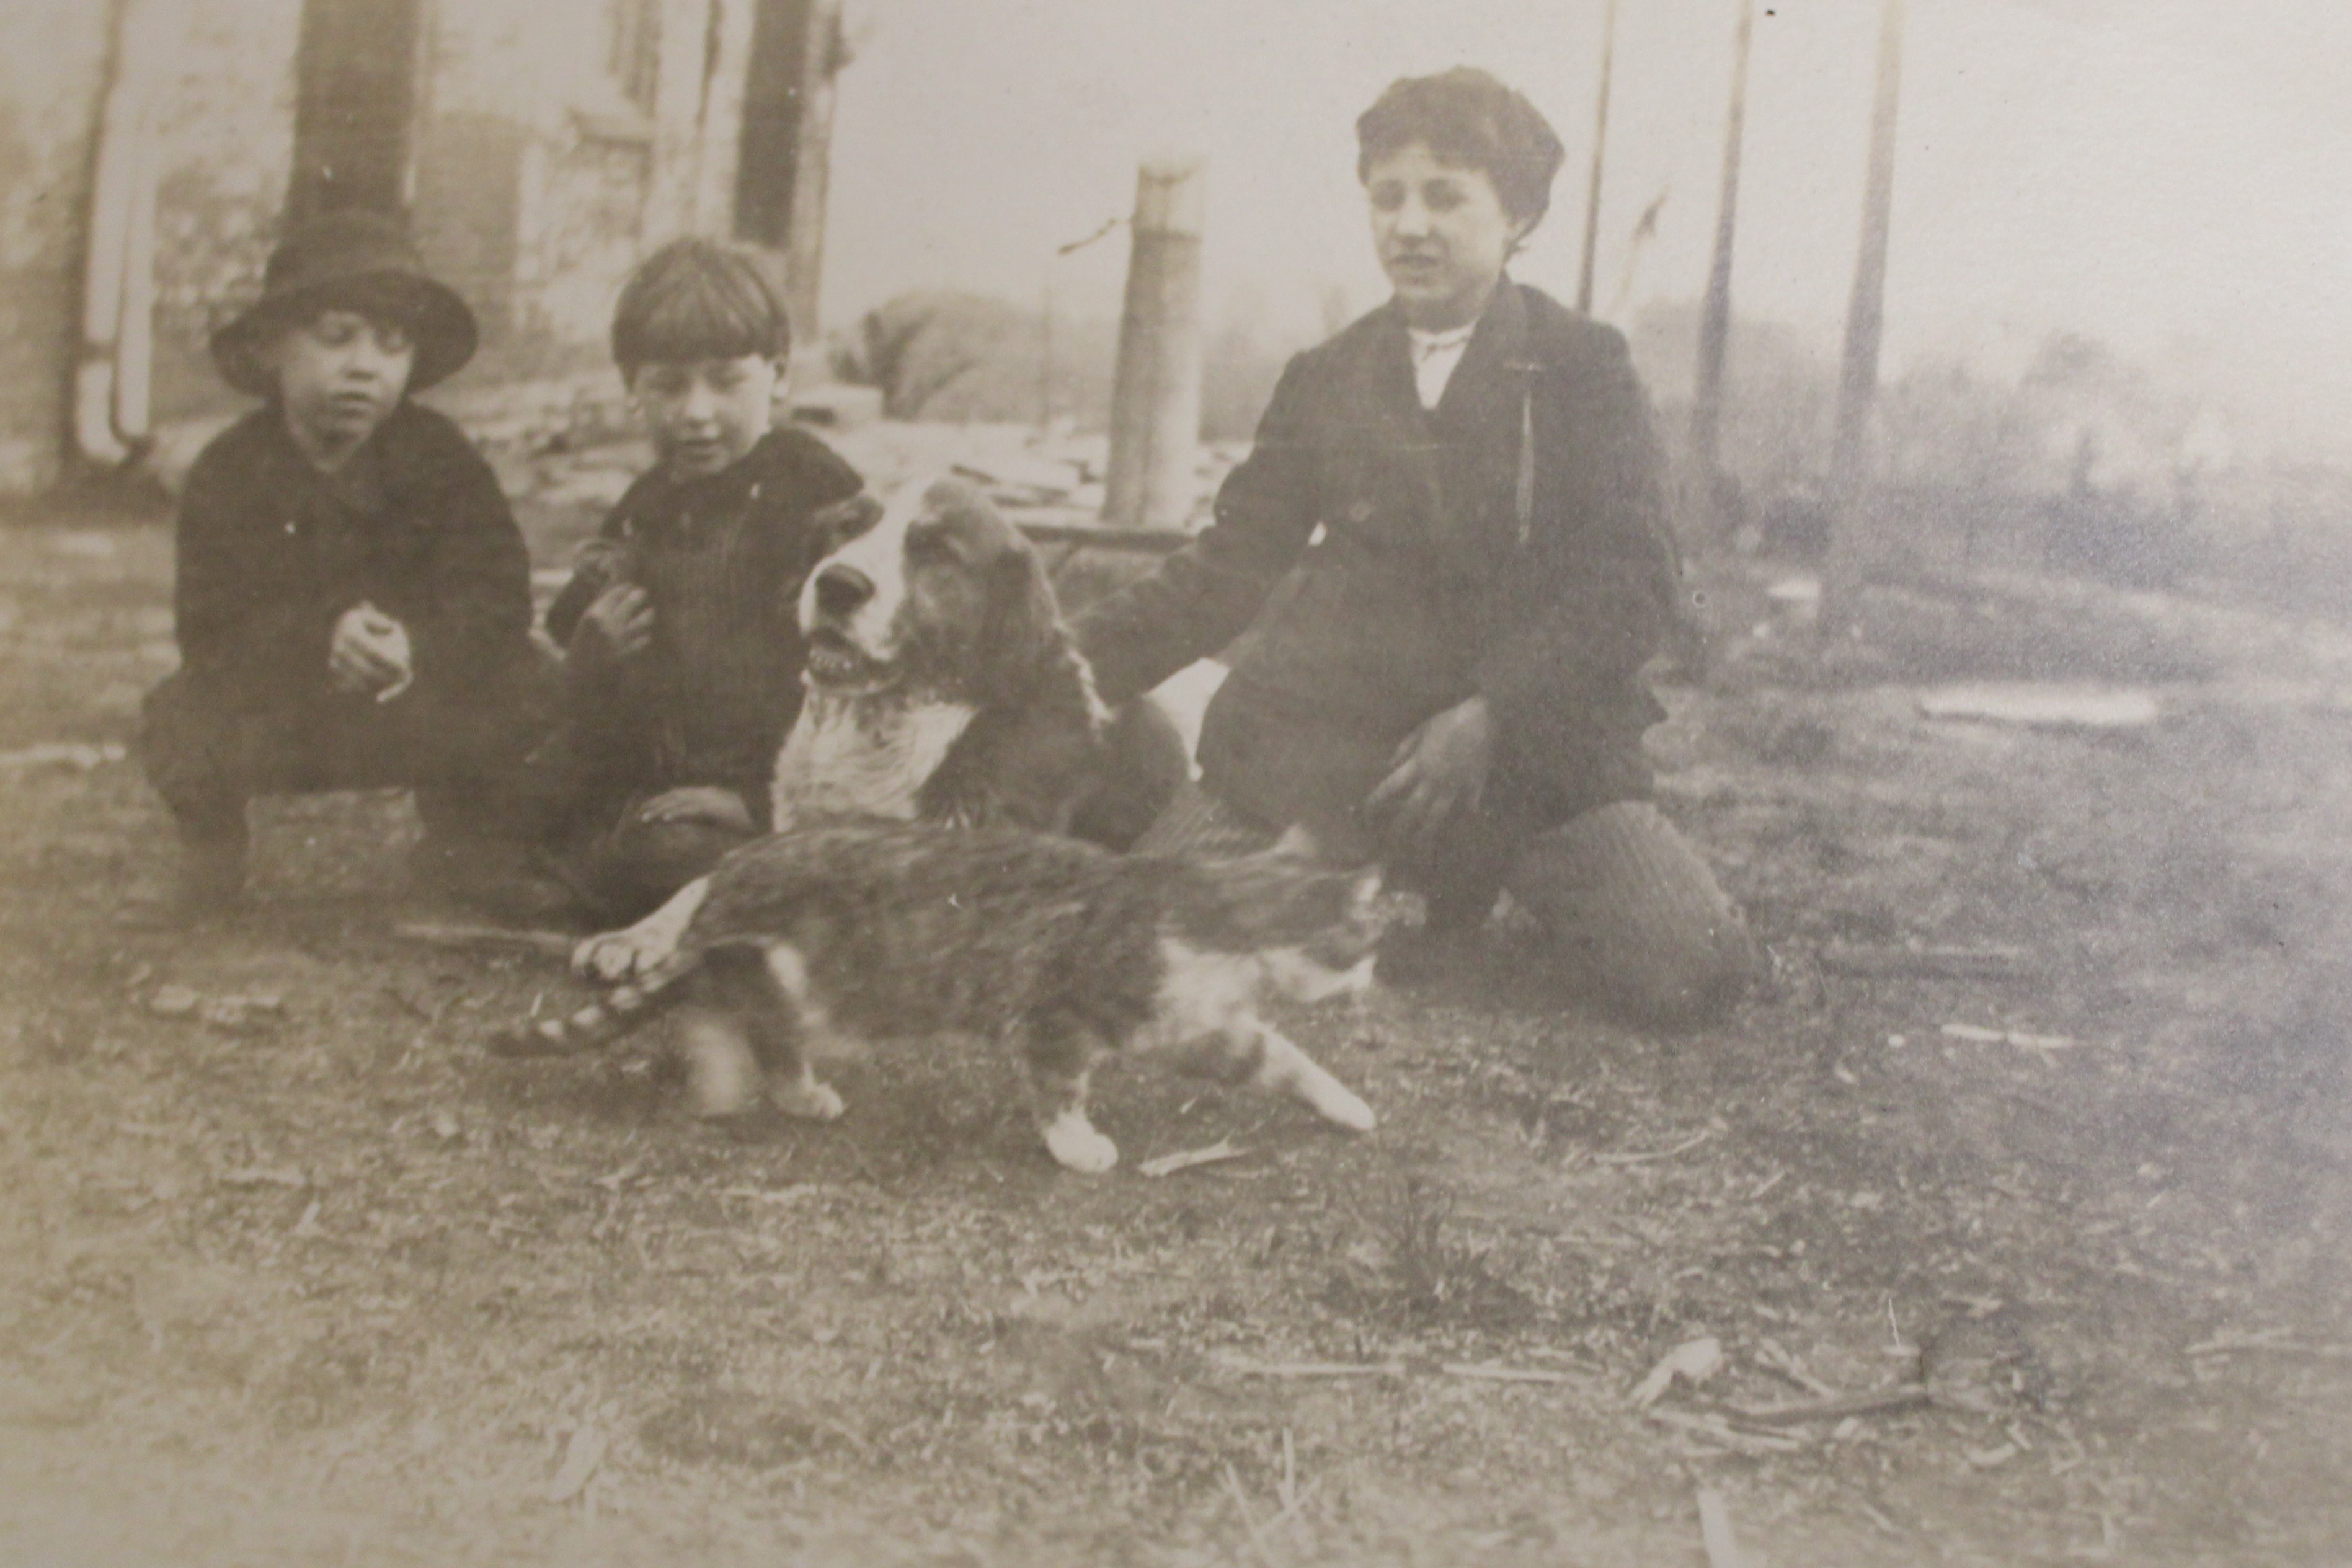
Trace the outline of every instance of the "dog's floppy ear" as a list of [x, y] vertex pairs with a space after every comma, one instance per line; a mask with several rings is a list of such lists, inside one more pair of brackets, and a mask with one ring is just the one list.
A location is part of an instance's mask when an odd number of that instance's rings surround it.
[[1027, 696], [1044, 675], [1062, 664], [1066, 634], [1061, 626], [1058, 605], [1041, 558], [1022, 536], [1007, 526], [1007, 543], [983, 562], [988, 606], [982, 632], [977, 682], [984, 704], [1016, 703]]
[[803, 567], [807, 571], [845, 545], [871, 530], [885, 513], [883, 504], [869, 493], [862, 492], [829, 504], [811, 513], [805, 528], [806, 550]]

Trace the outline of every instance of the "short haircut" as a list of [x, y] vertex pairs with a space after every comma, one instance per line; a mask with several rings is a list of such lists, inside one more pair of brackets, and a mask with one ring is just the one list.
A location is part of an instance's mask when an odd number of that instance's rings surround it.
[[1442, 162], [1482, 170], [1489, 177], [1507, 213], [1532, 227], [1548, 211], [1552, 182], [1565, 157], [1563, 145], [1549, 123], [1526, 97], [1482, 69], [1462, 66], [1435, 75], [1398, 79], [1357, 120], [1360, 181], [1368, 180], [1373, 163], [1419, 141]]
[[625, 379], [647, 362], [686, 363], [705, 359], [784, 358], [793, 345], [791, 324], [768, 257], [751, 248], [689, 235], [662, 246], [636, 267], [618, 296], [612, 332], [613, 355]]

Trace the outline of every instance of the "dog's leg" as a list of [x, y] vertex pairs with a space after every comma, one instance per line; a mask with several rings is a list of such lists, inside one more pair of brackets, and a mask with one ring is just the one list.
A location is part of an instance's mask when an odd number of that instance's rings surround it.
[[815, 1079], [808, 1048], [812, 1038], [827, 1029], [824, 1008], [810, 991], [805, 963], [799, 949], [788, 942], [772, 941], [760, 949], [758, 973], [768, 996], [767, 1024], [758, 1037], [770, 1101], [782, 1114], [806, 1120], [833, 1121], [844, 1114], [845, 1104], [835, 1090]]
[[1115, 1143], [1094, 1128], [1086, 1112], [1089, 1071], [1096, 1050], [1095, 1040], [1082, 1030], [1029, 1026], [1021, 1030], [1021, 1046], [1029, 1074], [1035, 1121], [1050, 1154], [1064, 1167], [1088, 1175], [1110, 1171], [1118, 1158]]
[[624, 930], [594, 935], [583, 939], [574, 949], [571, 965], [577, 975], [610, 984], [644, 973], [670, 958], [709, 892], [708, 877], [693, 880], [653, 914]]

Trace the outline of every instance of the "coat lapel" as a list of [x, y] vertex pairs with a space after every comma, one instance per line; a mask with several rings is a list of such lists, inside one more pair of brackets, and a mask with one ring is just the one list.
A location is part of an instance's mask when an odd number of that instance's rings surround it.
[[1509, 558], [1507, 550], [1518, 539], [1517, 498], [1523, 428], [1533, 375], [1527, 308], [1521, 291], [1507, 277], [1500, 283], [1433, 413], [1433, 423], [1443, 442], [1441, 478], [1444, 504], [1438, 521], [1449, 557], [1473, 576]]

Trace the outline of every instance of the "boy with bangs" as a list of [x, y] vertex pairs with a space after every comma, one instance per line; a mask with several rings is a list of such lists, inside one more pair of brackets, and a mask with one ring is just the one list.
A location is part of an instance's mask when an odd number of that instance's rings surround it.
[[363, 788], [412, 786], [425, 831], [412, 864], [428, 884], [504, 918], [536, 918], [562, 894], [529, 874], [521, 760], [546, 728], [551, 682], [530, 639], [529, 562], [524, 542], [491, 469], [453, 423], [412, 398], [464, 366], [477, 344], [476, 320], [460, 297], [428, 275], [397, 224], [378, 214], [346, 210], [296, 226], [268, 259], [261, 298], [212, 338], [212, 356], [227, 384], [264, 403], [208, 444], [190, 471], [177, 521], [174, 607], [183, 666], [147, 696], [140, 758], [181, 831], [183, 854], [176, 896], [125, 911], [131, 922], [178, 924], [227, 912], [245, 898], [251, 797]]
[[861, 501], [861, 476], [826, 445], [803, 431], [772, 424], [792, 342], [788, 317], [762, 257], [740, 247], [686, 237], [656, 250], [630, 277], [617, 301], [611, 342], [635, 413], [655, 448], [656, 465], [630, 486], [578, 559], [574, 575], [548, 611], [547, 632], [565, 651], [562, 725], [534, 765], [551, 786], [558, 873], [595, 920], [616, 925], [640, 918], [765, 825], [774, 755], [799, 706], [804, 651], [795, 612], [802, 581]]

